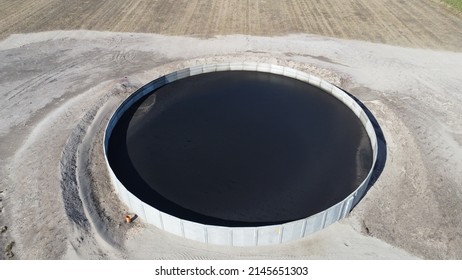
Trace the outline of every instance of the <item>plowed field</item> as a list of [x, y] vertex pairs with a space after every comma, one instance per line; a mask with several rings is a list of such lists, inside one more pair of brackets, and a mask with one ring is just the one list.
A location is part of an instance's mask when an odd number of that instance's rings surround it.
[[46, 0], [23, 1], [3, 0], [0, 4], [0, 39], [14, 33], [25, 33], [52, 30], [67, 30], [84, 29], [106, 31], [156, 33], [174, 35], [190, 35], [204, 37], [229, 34], [270, 35], [281, 35], [293, 33], [309, 33], [341, 38], [362, 40], [403, 46], [444, 49], [456, 51], [462, 49], [462, 22], [459, 16], [451, 12], [442, 4], [434, 1], [368, 0], [326, 0], [322, 1], [312, 0], [298, 1], [260, 0], [256, 1], [242, 0], [222, 0], [210, 1], [188, 0], [169, 1], [117, 0], [98, 0], [76, 1]]

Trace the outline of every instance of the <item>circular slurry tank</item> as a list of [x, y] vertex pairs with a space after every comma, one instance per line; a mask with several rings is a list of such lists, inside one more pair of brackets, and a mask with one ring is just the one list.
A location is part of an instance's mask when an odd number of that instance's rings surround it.
[[165, 230], [190, 239], [214, 244], [243, 246], [272, 244], [297, 239], [326, 226], [345, 216], [364, 194], [376, 159], [377, 149], [375, 132], [366, 114], [352, 98], [336, 87], [314, 76], [288, 68], [268, 64], [230, 63], [195, 67], [178, 71], [153, 81], [132, 94], [116, 111], [109, 122], [105, 137], [105, 153], [111, 177], [122, 200], [142, 219]]

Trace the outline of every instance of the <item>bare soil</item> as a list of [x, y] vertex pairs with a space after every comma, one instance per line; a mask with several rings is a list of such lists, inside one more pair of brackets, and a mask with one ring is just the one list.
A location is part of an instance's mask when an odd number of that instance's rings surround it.
[[256, 1], [242, 0], [218, 0], [214, 1], [182, 0], [178, 1], [108, 0], [65, 1], [55, 0], [36, 0], [21, 1], [8, 0], [0, 2], [0, 39], [12, 34], [56, 30], [88, 30], [147, 33], [184, 36], [214, 37], [219, 35], [240, 34], [263, 36], [275, 36], [298, 33], [316, 34], [338, 38], [362, 40], [410, 47], [435, 48], [456, 51], [462, 49], [462, 29], [461, 16], [439, 1], [361, 0], [327, 0], [323, 1], [311, 0], [298, 1], [260, 0]]
[[[365, 1], [327, 1], [315, 6], [309, 1], [261, 1], [239, 2], [155, 1], [90, 1], [1, 1], [0, 10], [0, 87], [0, 240], [1, 258], [26, 259], [175, 259], [284, 258], [303, 259], [400, 259], [405, 258], [462, 259], [462, 188], [462, 85], [461, 18], [435, 1]], [[254, 248], [233, 248], [204, 245], [177, 237], [146, 224], [140, 218], [129, 224], [124, 223], [124, 216], [129, 210], [117, 199], [108, 177], [102, 153], [102, 138], [107, 119], [120, 102], [135, 89], [159, 76], [185, 67], [224, 61], [254, 61], [288, 66], [317, 75], [345, 89], [364, 103], [380, 124], [387, 151], [381, 175], [349, 217], [309, 237], [283, 245]], [[157, 34], [121, 33], [68, 29], [84, 29], [163, 33]], [[225, 35], [239, 32], [246, 35]]]

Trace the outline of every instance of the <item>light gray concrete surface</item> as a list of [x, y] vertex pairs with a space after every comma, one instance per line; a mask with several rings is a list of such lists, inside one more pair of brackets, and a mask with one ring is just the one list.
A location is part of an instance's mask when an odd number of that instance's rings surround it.
[[[173, 72], [152, 81], [139, 89], [127, 98], [116, 110], [108, 122], [104, 137], [105, 161], [113, 184], [120, 198], [130, 209], [146, 222], [154, 225], [166, 231], [185, 238], [210, 244], [236, 246], [258, 246], [282, 243], [299, 239], [320, 230], [345, 217], [359, 201], [367, 189], [377, 159], [378, 149], [376, 133], [372, 124], [366, 113], [357, 102], [352, 99], [347, 93], [330, 83], [312, 75], [287, 67], [262, 63], [242, 62], [231, 62], [216, 64], [195, 66]], [[199, 74], [220, 71], [237, 71], [237, 70], [266, 72], [289, 77], [297, 79], [323, 89], [327, 93], [341, 101], [354, 112], [364, 126], [369, 137], [373, 153], [373, 160], [371, 168], [367, 176], [354, 192], [347, 196], [344, 200], [321, 212], [306, 218], [278, 225], [254, 227], [226, 227], [202, 224], [181, 219], [160, 211], [154, 207], [147, 204], [129, 192], [119, 180], [111, 168], [107, 158], [107, 152], [109, 139], [116, 124], [126, 110], [143, 97], [158, 88], [179, 79]]]

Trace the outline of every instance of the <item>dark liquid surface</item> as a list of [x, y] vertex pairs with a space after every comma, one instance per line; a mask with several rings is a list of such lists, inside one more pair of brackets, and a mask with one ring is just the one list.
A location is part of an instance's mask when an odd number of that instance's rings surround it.
[[109, 162], [116, 175], [126, 188], [140, 199], [162, 211], [181, 218], [203, 223], [227, 226], [253, 226], [275, 224], [308, 217], [326, 209], [341, 201], [355, 190], [366, 176], [372, 161], [372, 153], [369, 140], [364, 128], [353, 112], [337, 99], [317, 88], [297, 80], [268, 73], [235, 71], [204, 74], [181, 79], [162, 87], [133, 105], [124, 115], [114, 129], [110, 139], [108, 152]]

